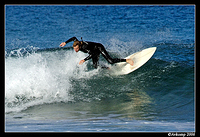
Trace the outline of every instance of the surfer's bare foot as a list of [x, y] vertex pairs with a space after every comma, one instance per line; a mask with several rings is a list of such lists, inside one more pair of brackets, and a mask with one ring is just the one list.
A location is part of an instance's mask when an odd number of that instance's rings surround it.
[[126, 59], [127, 64], [128, 62], [132, 67], [134, 64], [134, 62], [130, 59]]

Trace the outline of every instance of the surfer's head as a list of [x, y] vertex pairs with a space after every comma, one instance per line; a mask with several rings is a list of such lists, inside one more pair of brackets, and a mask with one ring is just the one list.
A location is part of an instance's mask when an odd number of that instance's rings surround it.
[[80, 41], [76, 41], [73, 43], [73, 47], [76, 52], [78, 52], [80, 48], [81, 42]]

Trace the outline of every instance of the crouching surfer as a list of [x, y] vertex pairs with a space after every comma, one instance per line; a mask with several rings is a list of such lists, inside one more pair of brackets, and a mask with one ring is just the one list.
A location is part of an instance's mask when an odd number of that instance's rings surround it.
[[90, 59], [92, 59], [94, 68], [97, 68], [99, 65], [99, 57], [101, 53], [103, 57], [111, 64], [117, 63], [120, 62], [126, 62], [133, 66], [133, 61], [130, 59], [123, 59], [115, 58], [111, 58], [107, 51], [105, 50], [104, 46], [100, 43], [91, 42], [85, 41], [80, 41], [75, 37], [73, 37], [69, 39], [65, 42], [63, 42], [59, 45], [62, 47], [63, 47], [68, 43], [72, 41], [74, 41], [73, 46], [73, 47], [76, 52], [81, 51], [85, 53], [88, 53], [89, 55], [89, 56], [79, 62], [79, 65], [81, 65], [86, 61]]

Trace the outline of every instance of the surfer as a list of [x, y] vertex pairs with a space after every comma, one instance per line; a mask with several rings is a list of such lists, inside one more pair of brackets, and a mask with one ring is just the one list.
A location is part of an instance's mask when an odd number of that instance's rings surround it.
[[[89, 55], [89, 56], [79, 62], [79, 65], [81, 65], [86, 61], [92, 58], [94, 68], [97, 68], [98, 66], [98, 62], [100, 54], [102, 54], [105, 59], [111, 64], [117, 63], [120, 62], [126, 62], [133, 66], [133, 61], [130, 59], [123, 59], [115, 58], [111, 58], [107, 51], [106, 51], [104, 47], [101, 43], [89, 42], [84, 41], [80, 41], [75, 37], [73, 37], [69, 39], [65, 42], [63, 42], [59, 45], [62, 47], [63, 47], [68, 43], [72, 41], [74, 41], [73, 46], [73, 47], [76, 52], [81, 51], [85, 53], [88, 53]], [[82, 40], [82, 37], [81, 38]]]

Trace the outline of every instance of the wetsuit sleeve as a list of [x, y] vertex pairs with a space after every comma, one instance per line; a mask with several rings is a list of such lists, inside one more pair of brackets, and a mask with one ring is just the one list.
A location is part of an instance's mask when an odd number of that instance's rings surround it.
[[86, 61], [92, 58], [92, 54], [88, 54], [90, 55], [84, 59]]
[[65, 42], [66, 44], [72, 41], [77, 41], [79, 40], [75, 37], [73, 37], [69, 39]]

